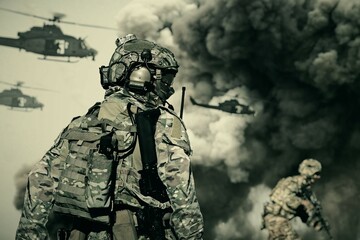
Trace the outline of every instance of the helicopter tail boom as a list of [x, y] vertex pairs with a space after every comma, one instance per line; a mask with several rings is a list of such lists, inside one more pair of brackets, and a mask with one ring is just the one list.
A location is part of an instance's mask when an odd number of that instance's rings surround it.
[[219, 108], [216, 106], [205, 104], [200, 103], [196, 102], [194, 98], [190, 96], [190, 100], [193, 105], [195, 105], [208, 108], [217, 109]]
[[22, 44], [20, 39], [11, 38], [1, 37], [0, 38], [0, 45], [8, 46], [9, 47], [22, 48]]

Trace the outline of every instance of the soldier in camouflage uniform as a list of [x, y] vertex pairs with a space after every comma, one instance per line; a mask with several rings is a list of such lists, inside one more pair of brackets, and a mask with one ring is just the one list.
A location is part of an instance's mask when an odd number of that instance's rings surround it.
[[[172, 110], [164, 106], [167, 99], [175, 92], [171, 86], [179, 65], [169, 50], [149, 41], [137, 39], [135, 35], [130, 34], [117, 40], [117, 47], [110, 61], [109, 66], [100, 68], [102, 87], [106, 89], [105, 100], [100, 104], [91, 108], [88, 114], [74, 119], [60, 135], [53, 146], [33, 168], [29, 174], [23, 209], [15, 239], [39, 240], [50, 239], [47, 225], [49, 214], [53, 211], [71, 214], [71, 228], [59, 234], [58, 238], [82, 240], [89, 239], [99, 240], [118, 239], [127, 240], [148, 238], [137, 232], [138, 223], [136, 213], [146, 205], [161, 209], [171, 209], [164, 217], [164, 222], [168, 222], [166, 229], [166, 239], [202, 239], [203, 221], [196, 195], [190, 159], [191, 148], [184, 124]], [[157, 121], [154, 135], [157, 160], [157, 173], [166, 190], [168, 201], [162, 202], [149, 196], [145, 196], [140, 190], [139, 183], [142, 167], [141, 156], [132, 133], [136, 131], [131, 115], [151, 109], [160, 109], [160, 115]], [[108, 124], [105, 129], [112, 129], [111, 145], [115, 140], [117, 148], [125, 151], [111, 152], [119, 162], [115, 169], [116, 175], [112, 196], [114, 201], [108, 204], [110, 197], [101, 192], [111, 185], [111, 179], [98, 181], [110, 170], [101, 166], [95, 168], [96, 162], [89, 164], [87, 154], [96, 133], [102, 129], [97, 127], [99, 122]], [[115, 211], [114, 223], [110, 226], [99, 224], [86, 211], [90, 205], [94, 205], [104, 197], [104, 205]], [[74, 202], [85, 198], [86, 204]], [[84, 140], [71, 141], [83, 135]], [[107, 221], [106, 217], [100, 216], [99, 221]], [[100, 153], [93, 151], [93, 157]], [[96, 180], [91, 182], [91, 174]], [[74, 154], [81, 155], [82, 151], [84, 156], [78, 157]], [[67, 193], [73, 194], [71, 199]], [[88, 141], [88, 145], [82, 143]]]
[[315, 198], [315, 196], [311, 191], [311, 185], [320, 178], [321, 168], [320, 162], [314, 159], [304, 159], [299, 166], [299, 171], [300, 175], [293, 176], [281, 179], [272, 191], [270, 195], [270, 202], [264, 204], [263, 223], [263, 228], [268, 229], [268, 240], [299, 240], [300, 238], [291, 225], [290, 220], [298, 216], [303, 222], [319, 231], [323, 228], [322, 224], [314, 213], [315, 207], [308, 197]]

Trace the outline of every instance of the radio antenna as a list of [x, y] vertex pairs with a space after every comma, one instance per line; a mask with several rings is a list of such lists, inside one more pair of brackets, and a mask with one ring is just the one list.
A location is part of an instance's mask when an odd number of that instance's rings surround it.
[[180, 113], [180, 117], [182, 120], [183, 116], [184, 104], [185, 95], [186, 87], [183, 86], [182, 89], [182, 96], [181, 100]]

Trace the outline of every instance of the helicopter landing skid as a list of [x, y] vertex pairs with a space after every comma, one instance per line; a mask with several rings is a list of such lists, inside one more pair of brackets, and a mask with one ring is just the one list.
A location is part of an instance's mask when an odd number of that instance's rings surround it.
[[48, 58], [37, 58], [41, 60], [52, 61], [60, 62], [71, 63], [76, 63], [80, 61], [78, 60], [73, 60], [67, 59], [69, 60], [63, 60]]
[[9, 107], [10, 110], [14, 111], [25, 112], [29, 112], [33, 110], [31, 109], [19, 107]]

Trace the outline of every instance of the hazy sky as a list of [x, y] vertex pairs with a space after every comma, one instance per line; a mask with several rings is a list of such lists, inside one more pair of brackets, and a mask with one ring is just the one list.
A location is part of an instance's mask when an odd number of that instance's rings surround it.
[[[85, 37], [89, 46], [96, 49], [98, 53], [95, 62], [90, 59], [82, 59], [76, 63], [66, 63], [38, 60], [43, 56], [0, 45], [0, 81], [14, 83], [21, 81], [27, 86], [51, 89], [57, 93], [40, 91], [29, 89], [22, 89], [23, 93], [34, 96], [45, 105], [44, 110], [33, 110], [28, 112], [12, 110], [5, 106], [0, 105], [0, 142], [1, 162], [0, 174], [1, 178], [0, 185], [1, 196], [0, 201], [0, 239], [9, 240], [14, 238], [20, 212], [14, 208], [13, 201], [15, 193], [15, 174], [26, 164], [32, 164], [40, 159], [53, 142], [57, 135], [68, 123], [74, 116], [84, 113], [93, 102], [101, 100], [103, 96], [103, 92], [99, 82], [98, 68], [102, 65], [106, 66], [114, 49], [117, 35], [116, 31], [86, 28], [62, 24], [61, 27], [64, 33], [78, 37]], [[60, 1], [38, 0], [29, 1], [25, 0], [0, 0], [0, 7], [11, 9], [50, 18], [57, 12], [66, 14], [66, 21], [107, 26], [117, 28], [115, 16], [127, 1], [119, 0], [64, 0]], [[0, 36], [16, 38], [18, 32], [28, 31], [32, 26], [42, 26], [44, 21], [40, 19], [28, 17], [8, 12], [0, 11]], [[0, 91], [11, 87], [0, 83]]]

